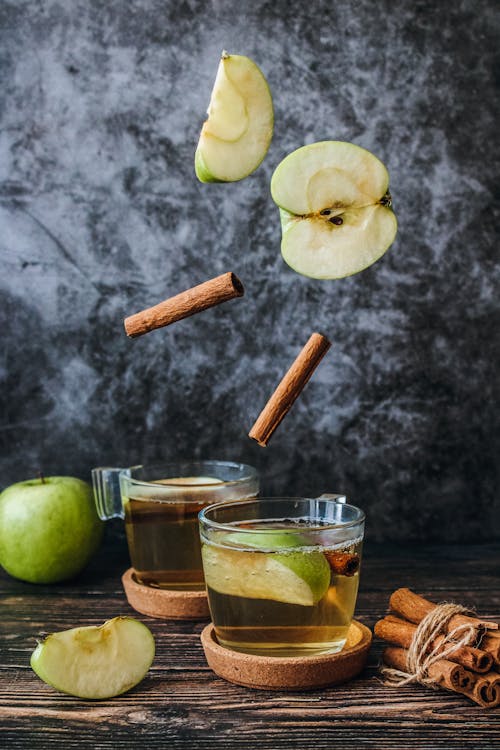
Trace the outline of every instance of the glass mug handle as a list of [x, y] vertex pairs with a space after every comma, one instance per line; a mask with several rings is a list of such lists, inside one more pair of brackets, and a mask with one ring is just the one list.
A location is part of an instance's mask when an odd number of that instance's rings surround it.
[[341, 494], [332, 494], [326, 493], [321, 495], [316, 499], [324, 499], [333, 500], [338, 503], [344, 504], [347, 502], [347, 498], [345, 495]]
[[119, 479], [120, 475], [131, 476], [131, 469], [102, 467], [92, 469], [92, 482], [93, 486], [95, 503], [99, 517], [103, 520], [108, 520], [115, 517], [124, 518], [124, 513], [120, 490]]

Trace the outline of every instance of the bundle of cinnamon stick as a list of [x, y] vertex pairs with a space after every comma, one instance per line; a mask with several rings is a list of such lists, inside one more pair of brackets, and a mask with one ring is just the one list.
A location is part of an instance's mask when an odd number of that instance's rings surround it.
[[[438, 657], [428, 666], [426, 684], [431, 683], [464, 695], [483, 707], [493, 708], [500, 705], [500, 632], [498, 623], [465, 614], [455, 614], [446, 622], [442, 633], [436, 635], [431, 643], [425, 644], [426, 651], [434, 654]], [[409, 649], [415, 645], [414, 639], [418, 624], [439, 606], [405, 588], [395, 590], [390, 599], [390, 608], [392, 613], [377, 622], [374, 631], [376, 636], [392, 645], [383, 651], [383, 662], [390, 671], [395, 670], [404, 675], [412, 672], [408, 664]], [[446, 634], [463, 632], [463, 626], [470, 627], [470, 644], [454, 648]], [[440, 658], [439, 654], [446, 651], [446, 657]]]

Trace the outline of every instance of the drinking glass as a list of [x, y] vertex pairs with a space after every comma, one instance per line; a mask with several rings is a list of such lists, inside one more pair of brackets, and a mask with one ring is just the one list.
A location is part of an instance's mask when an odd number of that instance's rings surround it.
[[345, 502], [345, 496], [330, 495], [317, 498], [259, 498], [237, 503], [216, 504], [202, 509], [199, 515], [203, 566], [210, 610], [217, 640], [222, 646], [252, 654], [271, 656], [296, 656], [338, 652], [344, 646], [356, 603], [364, 528], [364, 513], [358, 508]]
[[259, 487], [258, 474], [254, 468], [245, 464], [223, 461], [183, 461], [122, 469], [99, 468], [92, 471], [96, 502], [100, 517], [105, 519], [117, 516], [124, 518], [128, 546], [135, 579], [140, 583], [153, 587], [189, 591], [202, 591], [205, 587], [202, 568], [197, 515], [206, 505], [255, 497]]

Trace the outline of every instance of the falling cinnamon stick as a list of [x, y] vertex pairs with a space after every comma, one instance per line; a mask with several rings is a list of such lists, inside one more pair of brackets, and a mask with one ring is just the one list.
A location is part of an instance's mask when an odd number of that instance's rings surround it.
[[137, 337], [156, 329], [160, 328], [234, 298], [243, 296], [244, 288], [241, 282], [234, 273], [228, 272], [189, 289], [145, 310], [125, 318], [124, 324], [127, 335], [132, 338]]
[[279, 384], [249, 432], [249, 437], [257, 441], [261, 446], [265, 447], [274, 432], [288, 412], [306, 384], [309, 380], [318, 364], [331, 346], [330, 341], [320, 333], [313, 333]]
[[[416, 594], [407, 588], [400, 588], [392, 594], [389, 603], [390, 609], [413, 623], [419, 623], [428, 613], [434, 609], [437, 605]], [[466, 615], [457, 614], [450, 619], [447, 627], [448, 632], [460, 626], [467, 625], [475, 627], [478, 631], [491, 630], [498, 630], [499, 626], [497, 623]]]
[[[417, 625], [402, 619], [392, 616], [387, 616], [375, 624], [374, 632], [376, 636], [385, 641], [406, 648], [410, 647], [417, 629]], [[483, 650], [467, 646], [462, 646], [453, 653], [446, 656], [447, 660], [461, 665], [466, 668], [479, 673], [487, 673], [493, 665], [493, 656]], [[430, 650], [446, 647], [444, 635], [440, 635], [435, 638], [430, 645]]]

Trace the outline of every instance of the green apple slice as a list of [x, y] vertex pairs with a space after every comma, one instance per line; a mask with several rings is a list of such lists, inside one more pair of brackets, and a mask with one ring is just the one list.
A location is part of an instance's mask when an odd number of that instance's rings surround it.
[[[278, 532], [230, 534], [230, 543], [235, 546], [240, 542], [242, 549], [233, 549], [207, 544], [202, 545], [202, 556], [206, 585], [219, 593], [254, 599], [265, 599], [290, 604], [312, 606], [322, 599], [328, 590], [330, 582], [330, 568], [324, 555], [318, 551], [302, 551], [266, 552], [262, 551], [303, 545], [303, 541], [299, 535], [293, 536], [288, 533]], [[253, 547], [255, 551], [244, 551], [243, 547]]]
[[248, 57], [223, 53], [220, 62], [208, 110], [208, 118], [203, 125], [195, 155], [195, 169], [198, 179], [202, 182], [233, 182], [246, 177], [256, 169], [265, 157], [271, 141], [273, 132], [273, 108], [271, 94], [265, 78], [257, 65]]
[[149, 629], [142, 623], [132, 618], [124, 617], [116, 617], [99, 626], [80, 627], [51, 634], [37, 646], [31, 657], [31, 666], [35, 673], [45, 682], [58, 690], [80, 698], [91, 699], [103, 699], [118, 695], [132, 688], [142, 680], [151, 666], [155, 652], [155, 642]]
[[397, 220], [391, 208], [388, 172], [382, 162], [367, 150], [353, 144], [339, 141], [323, 141], [300, 148], [288, 155], [276, 168], [271, 181], [271, 194], [280, 211], [282, 234], [281, 250], [284, 259], [295, 271], [309, 277], [320, 279], [342, 278], [356, 273], [368, 267], [381, 257], [393, 242], [397, 231]]
[[207, 485], [222, 484], [224, 481], [214, 477], [204, 476], [196, 476], [194, 477], [175, 477], [162, 479], [152, 480], [152, 483], [157, 484], [171, 485], [176, 487], [180, 485], [190, 487], [197, 487], [201, 485]]

